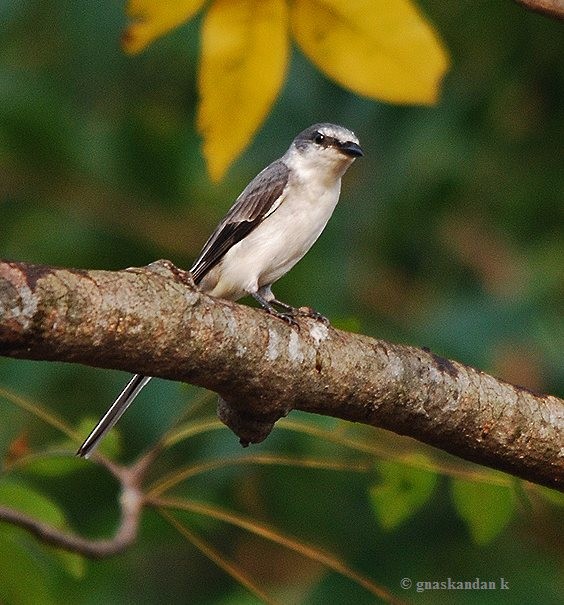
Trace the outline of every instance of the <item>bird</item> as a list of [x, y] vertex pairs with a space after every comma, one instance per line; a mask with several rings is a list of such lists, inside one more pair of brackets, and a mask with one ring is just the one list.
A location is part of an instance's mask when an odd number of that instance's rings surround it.
[[[327, 321], [321, 314], [308, 307], [295, 308], [277, 299], [272, 291], [272, 284], [288, 272], [308, 251], [323, 231], [339, 200], [342, 177], [355, 159], [364, 155], [358, 139], [352, 131], [342, 126], [329, 123], [317, 123], [305, 129], [297, 135], [284, 155], [270, 164], [255, 177], [242, 192], [206, 242], [190, 270], [190, 274], [196, 286], [210, 296], [235, 301], [249, 295], [255, 299], [266, 312], [290, 324], [297, 324], [295, 317], [305, 315], [320, 320]], [[89, 458], [104, 436], [116, 423], [151, 377], [135, 374], [77, 451], [77, 455]]]

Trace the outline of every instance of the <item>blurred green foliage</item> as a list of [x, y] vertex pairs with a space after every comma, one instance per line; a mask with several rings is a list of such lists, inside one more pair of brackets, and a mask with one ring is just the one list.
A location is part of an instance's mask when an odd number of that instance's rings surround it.
[[[426, 347], [522, 385], [564, 395], [564, 166], [564, 40], [561, 23], [527, 12], [512, 2], [420, 2], [445, 41], [453, 60], [440, 103], [431, 109], [390, 106], [357, 98], [329, 82], [295, 51], [284, 92], [251, 148], [217, 186], [206, 175], [194, 126], [198, 20], [157, 42], [137, 58], [124, 57], [119, 48], [124, 6], [113, 2], [5, 0], [0, 5], [0, 257], [64, 266], [117, 269], [165, 257], [186, 268], [237, 194], [258, 171], [283, 152], [297, 131], [316, 121], [335, 121], [356, 130], [367, 155], [346, 174], [341, 201], [321, 240], [275, 290], [283, 301], [314, 306], [341, 326], [378, 337]], [[476, 520], [475, 506], [501, 496], [465, 486], [450, 497], [450, 479], [439, 483], [428, 497], [416, 498], [419, 509], [391, 531], [380, 527], [368, 495], [386, 479], [380, 474], [239, 465], [196, 477], [181, 489], [197, 497], [246, 512], [342, 556], [352, 566], [404, 597], [419, 603], [560, 603], [563, 592], [561, 508], [532, 491], [521, 501], [499, 501], [506, 530], [483, 524], [477, 546], [457, 510]], [[80, 568], [52, 563], [29, 535], [2, 526], [0, 578], [5, 603], [63, 603], [252, 603], [257, 602], [160, 519], [149, 512], [138, 544], [124, 555]], [[351, 582], [276, 547], [214, 521], [194, 516], [193, 525], [285, 602], [330, 603], [371, 603], [374, 599]], [[74, 425], [103, 411], [125, 380], [122, 374], [75, 366], [1, 359], [0, 384], [50, 408]], [[109, 535], [117, 521], [115, 483], [91, 463], [78, 473], [27, 473], [24, 484], [47, 499], [45, 508], [85, 535]], [[197, 395], [192, 387], [155, 380], [120, 424], [124, 459], [130, 460], [161, 434]], [[13, 441], [24, 435], [31, 451], [61, 440], [61, 435], [0, 398], [0, 456], [6, 461]], [[351, 451], [314, 437], [280, 429], [254, 450], [348, 461]], [[237, 439], [225, 430], [193, 437], [171, 453], [170, 465], [239, 454]], [[510, 591], [449, 593], [401, 591], [400, 578], [439, 580], [507, 578]], [[308, 417], [330, 431], [352, 431], [357, 438], [373, 441], [375, 432]], [[376, 433], [393, 450], [411, 449], [413, 443]], [[477, 504], [469, 510], [468, 488]], [[406, 486], [379, 489], [385, 495]]]
[[[385, 460], [381, 460], [376, 463], [380, 478], [370, 490], [370, 498], [381, 527], [390, 530], [394, 529], [410, 518], [432, 497], [437, 481], [437, 474], [430, 470], [409, 466], [406, 459], [400, 462]], [[427, 462], [427, 458], [421, 454], [417, 454], [413, 457], [415, 462]]]

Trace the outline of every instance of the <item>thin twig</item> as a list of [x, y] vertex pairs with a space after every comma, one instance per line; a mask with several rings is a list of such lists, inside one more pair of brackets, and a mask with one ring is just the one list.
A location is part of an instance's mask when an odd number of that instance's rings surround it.
[[98, 559], [110, 557], [124, 551], [135, 542], [137, 538], [141, 515], [146, 498], [140, 488], [150, 463], [154, 455], [152, 451], [130, 467], [124, 467], [117, 465], [99, 454], [96, 457], [100, 463], [116, 477], [120, 484], [120, 496], [119, 500], [121, 512], [119, 525], [113, 537], [108, 539], [88, 539], [52, 526], [19, 511], [6, 507], [0, 506], [0, 521], [4, 521], [25, 529], [43, 542], [70, 552], [74, 552], [89, 558]]
[[53, 527], [19, 511], [0, 506], [0, 521], [7, 522], [26, 530], [45, 543], [72, 552], [77, 553], [89, 558], [98, 559], [109, 557], [124, 551], [136, 541], [143, 499], [141, 493], [131, 486], [125, 486], [122, 491], [120, 499], [122, 512], [120, 524], [114, 536], [108, 539], [91, 540]]
[[338, 557], [323, 550], [284, 534], [266, 524], [208, 503], [185, 499], [171, 498], [153, 498], [148, 500], [148, 504], [163, 509], [172, 509], [181, 510], [198, 514], [230, 524], [287, 548], [309, 559], [319, 563], [354, 582], [376, 596], [393, 605], [405, 605], [405, 602], [397, 597], [386, 588], [378, 584], [351, 568]]

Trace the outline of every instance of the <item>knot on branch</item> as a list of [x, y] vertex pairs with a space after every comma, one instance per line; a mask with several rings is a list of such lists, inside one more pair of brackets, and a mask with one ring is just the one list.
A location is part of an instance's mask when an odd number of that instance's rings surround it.
[[289, 413], [289, 409], [281, 413], [260, 414], [242, 409], [240, 404], [236, 405], [230, 403], [219, 395], [218, 400], [217, 412], [219, 419], [238, 436], [242, 446], [246, 447], [250, 444], [256, 444], [265, 440], [272, 430], [277, 420], [285, 416]]
[[160, 259], [151, 263], [145, 267], [137, 268], [131, 268], [132, 271], [149, 271], [160, 275], [164, 277], [173, 279], [173, 280], [188, 286], [192, 288], [196, 288], [194, 281], [190, 272], [182, 269], [173, 264], [172, 261], [165, 259]]

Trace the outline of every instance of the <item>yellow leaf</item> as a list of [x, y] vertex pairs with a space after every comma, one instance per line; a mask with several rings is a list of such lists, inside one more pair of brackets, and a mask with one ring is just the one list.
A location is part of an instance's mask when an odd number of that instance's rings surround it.
[[302, 50], [322, 71], [342, 85], [361, 95], [396, 103], [432, 104], [437, 100], [440, 81], [448, 66], [447, 55], [433, 29], [409, 0], [293, 0], [292, 5], [291, 20], [293, 33]]
[[138, 53], [157, 38], [191, 19], [204, 3], [204, 0], [128, 0], [127, 13], [132, 22], [125, 30], [122, 37], [122, 44], [125, 52], [132, 54]]
[[248, 144], [268, 113], [283, 83], [288, 57], [288, 27], [287, 8], [284, 0], [215, 0], [205, 18], [202, 29], [202, 45], [199, 78], [200, 103], [198, 109], [198, 128], [203, 137], [203, 150], [212, 179], [219, 180], [233, 161]]

